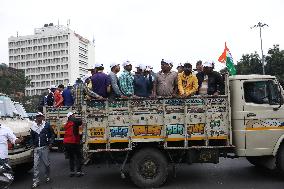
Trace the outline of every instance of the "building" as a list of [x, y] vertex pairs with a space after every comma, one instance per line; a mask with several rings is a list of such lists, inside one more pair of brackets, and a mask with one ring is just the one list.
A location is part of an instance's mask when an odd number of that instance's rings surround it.
[[77, 78], [88, 75], [88, 68], [92, 68], [95, 63], [95, 48], [93, 43], [73, 31], [67, 27], [60, 25], [55, 25], [51, 24], [46, 24], [41, 28], [36, 28], [34, 31], [34, 35], [11, 37], [8, 39], [9, 53], [9, 66], [13, 68], [25, 70], [25, 75], [31, 80], [31, 84], [25, 91], [26, 95], [30, 96], [33, 95], [39, 95], [52, 85], [74, 83]]

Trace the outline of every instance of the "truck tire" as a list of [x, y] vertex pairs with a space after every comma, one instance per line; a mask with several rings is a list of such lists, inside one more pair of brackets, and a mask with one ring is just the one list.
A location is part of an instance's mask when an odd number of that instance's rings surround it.
[[130, 163], [130, 175], [131, 179], [138, 187], [143, 188], [155, 188], [160, 186], [165, 183], [166, 180], [168, 175], [168, 162], [164, 154], [158, 150], [156, 149], [150, 148], [146, 148], [140, 150], [132, 156]]
[[281, 173], [282, 174], [284, 175], [284, 144], [282, 143], [279, 148], [278, 153], [277, 151], [276, 162], [276, 166], [277, 168]]

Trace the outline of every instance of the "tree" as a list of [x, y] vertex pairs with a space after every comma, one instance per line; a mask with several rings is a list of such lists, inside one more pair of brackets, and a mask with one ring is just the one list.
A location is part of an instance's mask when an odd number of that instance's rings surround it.
[[284, 51], [279, 49], [279, 45], [274, 45], [272, 49], [271, 47], [268, 51], [268, 55], [266, 57], [266, 61], [267, 63], [265, 67], [266, 71], [266, 74], [270, 75], [274, 75], [274, 76], [278, 77], [279, 80], [283, 87], [284, 81], [284, 68], [283, 70], [284, 62]]
[[0, 92], [5, 93], [5, 94], [14, 96], [18, 94], [16, 93], [20, 93], [24, 94], [25, 92], [25, 87], [27, 87], [30, 82], [30, 80], [26, 77], [25, 76], [24, 70], [22, 70], [11, 68], [6, 66], [0, 65]]
[[237, 74], [241, 75], [254, 74], [262, 74], [262, 65], [261, 60], [258, 54], [255, 52], [256, 53], [242, 55], [242, 58], [238, 61], [236, 66]]

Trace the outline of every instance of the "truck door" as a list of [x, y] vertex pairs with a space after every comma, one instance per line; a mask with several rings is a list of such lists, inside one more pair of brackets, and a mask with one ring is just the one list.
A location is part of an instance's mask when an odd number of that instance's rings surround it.
[[244, 106], [244, 119], [246, 138], [245, 144], [246, 148], [246, 155], [250, 156], [271, 155], [274, 147], [278, 139], [284, 132], [284, 119], [283, 121], [284, 114], [283, 107], [278, 108], [280, 104], [280, 99], [281, 95], [279, 86], [275, 82], [274, 80], [270, 79], [271, 80], [243, 81], [244, 97], [243, 95], [245, 101]]

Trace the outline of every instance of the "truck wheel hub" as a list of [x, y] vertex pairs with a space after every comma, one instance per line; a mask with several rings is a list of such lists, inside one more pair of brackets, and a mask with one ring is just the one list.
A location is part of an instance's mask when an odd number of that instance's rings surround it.
[[151, 160], [145, 160], [141, 165], [139, 169], [140, 170], [140, 174], [145, 178], [147, 179], [151, 179], [155, 177], [157, 174], [157, 165]]

